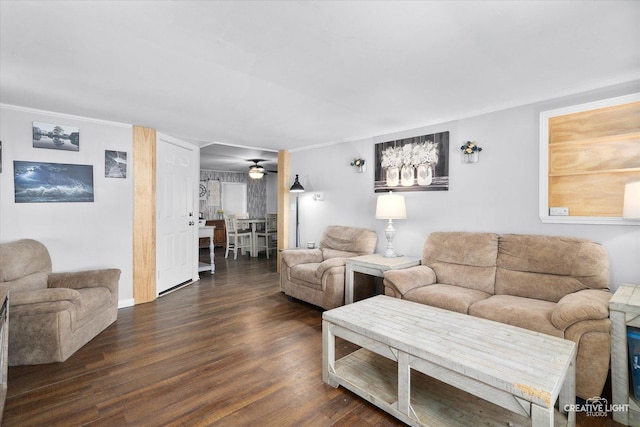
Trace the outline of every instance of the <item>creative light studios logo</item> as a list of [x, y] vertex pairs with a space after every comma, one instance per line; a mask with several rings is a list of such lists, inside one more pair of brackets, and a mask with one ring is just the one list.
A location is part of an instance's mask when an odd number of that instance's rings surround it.
[[585, 413], [586, 416], [595, 417], [605, 417], [612, 412], [627, 412], [629, 408], [629, 404], [609, 404], [607, 399], [602, 397], [593, 397], [586, 400], [585, 403], [569, 404], [564, 406], [564, 410], [567, 412], [572, 411]]

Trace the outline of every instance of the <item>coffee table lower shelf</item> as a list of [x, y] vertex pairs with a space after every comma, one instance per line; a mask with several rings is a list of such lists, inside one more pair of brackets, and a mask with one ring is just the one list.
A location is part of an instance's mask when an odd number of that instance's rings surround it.
[[[467, 427], [472, 425], [495, 426], [531, 426], [531, 419], [515, 413], [465, 392], [414, 370], [411, 371], [411, 407], [413, 417], [408, 417], [397, 409], [398, 390], [397, 367], [396, 362], [366, 349], [362, 348], [335, 362], [335, 373], [329, 373], [330, 379], [406, 423], [413, 426], [452, 426]], [[567, 425], [567, 415], [555, 410], [554, 423], [556, 427]]]

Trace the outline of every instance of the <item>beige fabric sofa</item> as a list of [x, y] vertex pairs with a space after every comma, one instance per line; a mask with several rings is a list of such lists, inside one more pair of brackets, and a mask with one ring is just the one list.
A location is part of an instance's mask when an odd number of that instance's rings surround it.
[[345, 258], [374, 253], [377, 242], [377, 234], [372, 230], [362, 228], [341, 226], [328, 226], [320, 240], [319, 248], [311, 249], [295, 249], [283, 250], [281, 260], [281, 287], [286, 295], [326, 309], [330, 309], [344, 305], [345, 277]]
[[576, 380], [576, 395], [585, 399], [600, 395], [607, 377], [610, 357], [610, 339], [611, 323], [609, 318], [608, 303], [610, 297], [608, 256], [603, 246], [587, 240], [551, 236], [454, 232], [438, 232], [430, 234], [423, 248], [422, 265], [403, 270], [389, 271], [384, 274], [385, 294], [442, 308], [505, 323], [574, 341], [577, 345]]
[[9, 289], [9, 365], [22, 365], [39, 364], [64, 361], [117, 319], [119, 269], [96, 270], [68, 273], [52, 273], [51, 259], [45, 246], [35, 240], [25, 239], [0, 245], [0, 288]]

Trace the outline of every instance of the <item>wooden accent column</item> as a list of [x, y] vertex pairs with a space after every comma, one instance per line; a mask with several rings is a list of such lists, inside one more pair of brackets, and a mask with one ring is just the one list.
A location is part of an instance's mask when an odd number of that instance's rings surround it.
[[135, 304], [145, 303], [156, 299], [156, 130], [148, 128], [133, 126], [133, 160], [134, 194], [133, 247], [133, 293]]
[[289, 191], [290, 185], [290, 153], [285, 150], [278, 151], [278, 226], [277, 237], [278, 241], [277, 262], [277, 272], [280, 272], [281, 258], [280, 250], [285, 249], [289, 247], [289, 218], [290, 212], [289, 208], [290, 200], [290, 195]]

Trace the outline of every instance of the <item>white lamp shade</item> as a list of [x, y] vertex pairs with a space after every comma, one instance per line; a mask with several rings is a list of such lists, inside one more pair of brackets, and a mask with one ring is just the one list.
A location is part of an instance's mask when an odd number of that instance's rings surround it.
[[390, 191], [389, 194], [379, 195], [377, 199], [376, 215], [376, 219], [406, 219], [406, 209], [404, 196], [392, 194]]
[[640, 219], [640, 180], [635, 182], [627, 183], [625, 187], [624, 197], [623, 212], [623, 218], [630, 219]]

